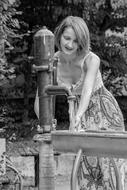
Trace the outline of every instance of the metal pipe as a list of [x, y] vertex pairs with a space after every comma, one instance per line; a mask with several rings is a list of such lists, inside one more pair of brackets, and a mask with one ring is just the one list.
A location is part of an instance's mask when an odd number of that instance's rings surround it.
[[50, 31], [45, 27], [44, 27], [36, 33], [34, 37], [34, 52], [35, 64], [33, 67], [37, 72], [37, 84], [38, 88], [39, 104], [39, 119], [40, 127], [39, 134], [37, 134], [34, 138], [34, 140], [39, 142], [39, 185], [38, 189], [41, 190], [55, 190], [55, 183], [54, 176], [55, 178], [54, 169], [54, 157], [52, 144], [51, 139], [51, 133], [53, 114], [53, 105], [52, 96], [48, 95], [45, 91], [45, 86], [50, 85], [53, 83], [52, 70], [53, 69], [52, 65], [52, 61], [54, 54], [54, 36], [52, 32]]
[[77, 152], [76, 158], [74, 162], [73, 169], [72, 167], [71, 180], [71, 190], [76, 190], [77, 188], [77, 184], [78, 180], [77, 182], [78, 178], [77, 180], [77, 175], [79, 167], [82, 154], [82, 149], [79, 149], [78, 154]]
[[63, 87], [56, 85], [47, 85], [47, 87], [46, 85], [44, 90], [46, 94], [47, 93], [49, 95], [66, 95], [70, 97], [71, 95], [72, 97], [72, 93], [67, 87]]
[[66, 87], [62, 86], [52, 85], [47, 85], [44, 90], [46, 94], [47, 93], [49, 95], [66, 95], [68, 100], [69, 108], [69, 122], [70, 120], [69, 130], [73, 131], [74, 129], [75, 118], [74, 111], [74, 107], [75, 103], [74, 102], [76, 98], [76, 96], [72, 94], [71, 90]]

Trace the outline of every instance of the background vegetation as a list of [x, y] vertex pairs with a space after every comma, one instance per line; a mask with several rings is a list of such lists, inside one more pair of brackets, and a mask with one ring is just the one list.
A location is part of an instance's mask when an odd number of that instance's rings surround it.
[[[44, 25], [53, 32], [58, 23], [65, 17], [68, 15], [74, 15], [81, 16], [87, 23], [90, 31], [91, 39], [91, 44], [93, 51], [99, 55], [101, 59], [101, 68], [105, 85], [116, 97], [124, 115], [125, 123], [127, 119], [127, 68], [127, 4], [121, 0], [92, 0], [88, 1], [82, 0], [27, 0], [16, 0], [13, 4], [8, 0], [1, 0], [0, 5], [0, 100], [1, 104], [0, 109], [0, 128], [4, 128], [6, 132], [6, 137], [10, 140], [15, 140], [19, 138], [31, 137], [36, 132], [36, 126], [38, 122], [33, 110], [33, 105], [36, 88], [36, 74], [32, 70], [33, 61], [31, 60], [31, 56], [33, 56], [33, 37], [37, 30], [41, 29]], [[61, 127], [65, 128], [65, 124], [68, 120], [67, 108], [64, 104], [68, 105], [65, 97], [57, 97], [56, 106], [56, 116], [59, 124], [64, 123]]]

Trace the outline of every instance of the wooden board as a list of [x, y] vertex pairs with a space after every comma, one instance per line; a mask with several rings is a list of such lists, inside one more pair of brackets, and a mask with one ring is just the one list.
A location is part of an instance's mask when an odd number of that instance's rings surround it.
[[68, 152], [77, 153], [79, 149], [82, 149], [85, 155], [92, 156], [102, 156], [107, 157], [105, 156], [112, 157], [123, 158], [127, 158], [127, 132], [113, 132], [109, 131], [105, 132], [92, 131], [82, 132], [78, 132], [64, 131], [60, 130], [58, 131], [54, 131], [51, 133], [52, 137], [52, 141], [53, 145], [55, 151], [62, 152]]
[[35, 186], [35, 163], [34, 156], [20, 156], [16, 157], [10, 157], [11, 160], [13, 164], [16, 168], [21, 174], [23, 178], [23, 182], [24, 186]]
[[4, 157], [6, 150], [6, 140], [4, 138], [0, 138], [0, 176], [5, 174], [6, 167], [5, 166], [5, 155]]

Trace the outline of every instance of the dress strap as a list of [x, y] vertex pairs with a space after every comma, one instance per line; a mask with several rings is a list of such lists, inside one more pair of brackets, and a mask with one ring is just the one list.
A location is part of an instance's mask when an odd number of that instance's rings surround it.
[[91, 51], [90, 51], [85, 55], [84, 60], [85, 62], [85, 60], [91, 53]]

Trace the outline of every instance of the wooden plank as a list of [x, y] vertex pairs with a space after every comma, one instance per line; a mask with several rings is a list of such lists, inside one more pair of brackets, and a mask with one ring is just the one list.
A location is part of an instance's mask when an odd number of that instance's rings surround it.
[[21, 174], [23, 178], [23, 182], [24, 186], [35, 186], [35, 163], [34, 156], [20, 156], [16, 157], [10, 157], [10, 158], [12, 162], [16, 168]]
[[127, 132], [123, 132], [115, 131], [116, 132], [109, 131], [105, 132], [97, 131], [77, 132], [65, 131], [60, 130], [58, 131], [54, 131], [50, 134], [52, 134], [52, 141], [54, 149], [55, 150], [59, 152], [70, 152], [77, 153], [79, 149], [82, 149], [85, 155], [92, 156], [100, 156], [107, 157], [105, 156], [112, 157], [123, 158], [127, 158]]
[[6, 169], [5, 164], [5, 156], [4, 155], [6, 151], [6, 142], [5, 138], [0, 138], [0, 176], [5, 174]]

